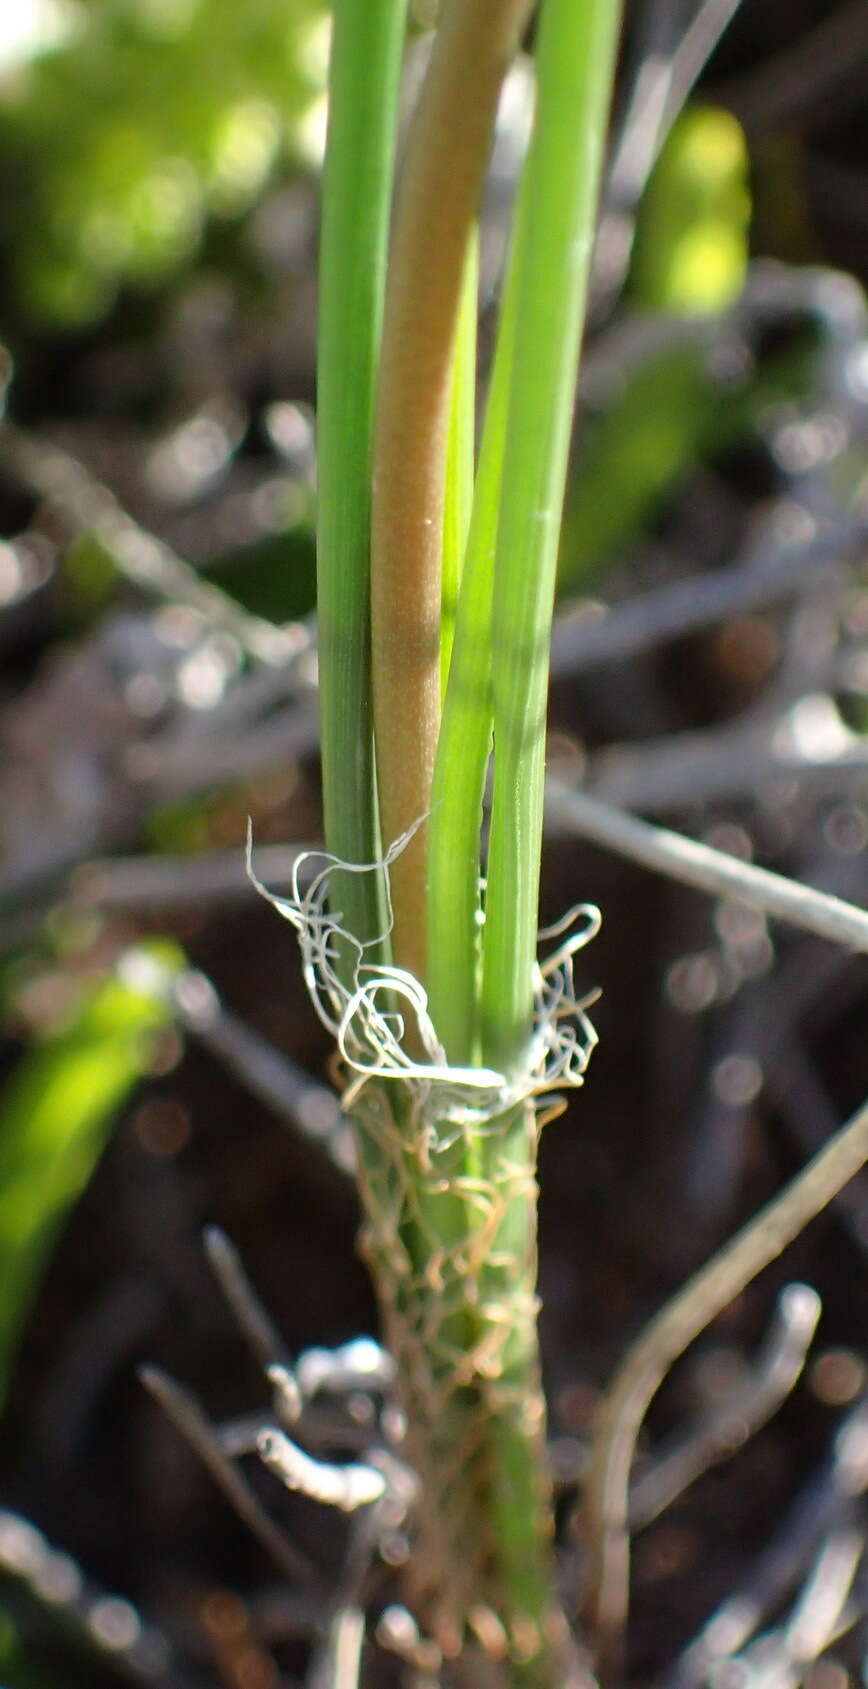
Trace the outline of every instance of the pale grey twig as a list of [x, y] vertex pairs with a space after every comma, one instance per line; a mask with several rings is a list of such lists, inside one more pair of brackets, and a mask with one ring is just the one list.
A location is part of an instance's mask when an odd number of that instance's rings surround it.
[[818, 1658], [839, 1634], [854, 1580], [865, 1546], [864, 1532], [851, 1527], [842, 1527], [831, 1532], [822, 1546], [807, 1583], [782, 1632], [780, 1678], [785, 1686], [800, 1681], [805, 1667]]
[[365, 1582], [379, 1544], [385, 1532], [402, 1522], [417, 1493], [416, 1478], [404, 1464], [382, 1451], [377, 1455], [385, 1481], [383, 1494], [373, 1505], [362, 1507], [353, 1519], [342, 1573], [334, 1600], [332, 1618], [322, 1645], [314, 1654], [306, 1689], [357, 1689], [365, 1630], [363, 1595]]
[[762, 913], [790, 923], [852, 950], [868, 954], [868, 913], [840, 899], [741, 860], [679, 834], [652, 825], [587, 795], [550, 780], [546, 790], [547, 814], [560, 830], [568, 829], [641, 865], [715, 896], [739, 902]]
[[848, 1518], [854, 1500], [868, 1487], [868, 1404], [863, 1399], [842, 1421], [835, 1437], [831, 1456], [823, 1471], [805, 1486], [740, 1585], [730, 1593], [679, 1657], [669, 1682], [669, 1689], [691, 1689], [705, 1680], [715, 1665], [737, 1653], [770, 1613], [777, 1609], [809, 1565], [821, 1540]]
[[810, 1286], [794, 1283], [782, 1290], [768, 1335], [744, 1382], [676, 1445], [669, 1454], [657, 1458], [630, 1490], [630, 1526], [635, 1532], [645, 1527], [660, 1515], [692, 1482], [713, 1465], [731, 1456], [770, 1419], [793, 1389], [802, 1372], [821, 1311], [820, 1298]]
[[321, 1644], [313, 1653], [305, 1689], [358, 1689], [365, 1632], [363, 1593], [365, 1583], [383, 1528], [382, 1503], [362, 1509], [352, 1521], [343, 1569], [333, 1604], [332, 1616]]
[[[807, 312], [815, 317], [829, 349], [856, 348], [865, 333], [868, 310], [863, 289], [852, 276], [826, 266], [803, 266], [782, 264], [776, 261], [764, 261], [751, 266], [744, 293], [733, 309], [732, 317], [757, 325], [799, 312]], [[850, 403], [856, 398], [856, 389], [851, 381], [848, 391]], [[833, 374], [827, 363], [826, 376]]]
[[[751, 938], [749, 925], [731, 921], [729, 904], [720, 905], [716, 918], [724, 973], [744, 980], [734, 997], [716, 1017], [709, 1059], [710, 1085], [704, 1089], [684, 1168], [683, 1186], [690, 1212], [712, 1226], [723, 1220], [734, 1197], [744, 1152], [747, 1122], [758, 1093], [753, 1083], [738, 1101], [720, 1092], [721, 1063], [734, 1056], [755, 1065], [755, 1085], [769, 1095], [792, 1130], [804, 1156], [812, 1155], [834, 1132], [839, 1121], [831, 1100], [807, 1056], [801, 1025], [809, 1026], [814, 1041], [831, 1018], [846, 1012], [853, 998], [865, 990], [861, 957], [806, 935], [788, 945], [773, 974], [753, 974], [750, 952], [757, 943], [759, 965], [767, 923], [760, 917]], [[857, 856], [837, 857], [828, 848], [804, 852], [798, 875], [804, 880], [821, 879], [826, 890], [855, 903], [866, 892], [866, 864]], [[859, 1248], [868, 1249], [868, 1180], [860, 1173], [837, 1197], [832, 1207], [842, 1213]]]
[[745, 1648], [717, 1663], [709, 1678], [713, 1684], [719, 1675], [755, 1689], [798, 1689], [819, 1657], [847, 1634], [863, 1615], [862, 1605], [852, 1597], [852, 1585], [860, 1564], [864, 1543], [863, 1533], [853, 1530], [832, 1533], [821, 1546], [804, 1588], [786, 1622], [756, 1636]]
[[[709, 1080], [701, 1088], [678, 1173], [692, 1224], [714, 1234], [725, 1228], [727, 1216], [735, 1201], [743, 1173], [746, 1143], [753, 1108], [762, 1086], [765, 1026], [765, 976], [737, 989], [734, 997], [720, 1007], [707, 1031]], [[719, 978], [736, 981], [742, 973], [739, 952], [723, 938], [711, 967], [720, 968]], [[758, 956], [764, 940], [770, 946], [764, 919], [758, 920], [755, 941]], [[743, 1077], [733, 1090], [725, 1081], [735, 1059]]]
[[221, 1449], [231, 1460], [236, 1460], [243, 1455], [257, 1453], [257, 1439], [260, 1433], [271, 1421], [270, 1416], [260, 1413], [242, 1415], [237, 1418], [224, 1422], [215, 1428]]
[[[283, 1339], [248, 1278], [236, 1249], [224, 1232], [216, 1226], [210, 1226], [204, 1232], [204, 1244], [207, 1257], [229, 1307], [259, 1364], [270, 1382], [275, 1410], [281, 1424], [295, 1424], [301, 1413], [301, 1395]], [[241, 1429], [238, 1453], [256, 1449], [261, 1424], [254, 1425], [248, 1421]], [[223, 1429], [222, 1438], [224, 1448], [228, 1448], [227, 1431], [232, 1432], [232, 1427]]]
[[358, 1689], [365, 1632], [365, 1612], [351, 1601], [339, 1606], [334, 1613], [326, 1639], [312, 1661], [307, 1680], [307, 1689]]
[[356, 1164], [351, 1132], [336, 1095], [225, 1007], [205, 974], [189, 969], [169, 982], [170, 1002], [182, 1025], [233, 1072], [251, 1092], [327, 1156], [329, 1163], [345, 1182]]
[[290, 1541], [271, 1519], [238, 1468], [222, 1448], [219, 1434], [192, 1395], [161, 1369], [145, 1365], [138, 1371], [141, 1381], [200, 1459], [240, 1518], [290, 1580], [315, 1588], [319, 1586], [319, 1576], [306, 1555]]
[[597, 797], [622, 809], [659, 813], [716, 802], [755, 801], [758, 793], [766, 793], [778, 782], [819, 794], [850, 794], [868, 772], [868, 747], [856, 738], [833, 754], [782, 747], [778, 742], [784, 722], [768, 717], [761, 722], [727, 724], [709, 731], [682, 732], [644, 743], [613, 746], [594, 755], [588, 764], [588, 782]]
[[416, 1620], [407, 1608], [394, 1603], [385, 1609], [378, 1620], [375, 1633], [377, 1642], [384, 1650], [395, 1655], [418, 1673], [417, 1681], [421, 1686], [439, 1681], [438, 1674], [443, 1663], [442, 1652], [434, 1640], [421, 1635]]
[[852, 98], [862, 98], [862, 83], [859, 72], [868, 52], [868, 18], [862, 0], [847, 0], [834, 11], [820, 20], [813, 29], [800, 33], [791, 46], [738, 78], [728, 81], [715, 90], [715, 96], [734, 111], [746, 128], [773, 128], [811, 105], [833, 87], [838, 108], [846, 108], [845, 81], [852, 85]]
[[[109, 858], [82, 863], [73, 873], [70, 890], [74, 903], [107, 911], [157, 906], [161, 908], [188, 907], [192, 902], [246, 900], [258, 895], [247, 874], [241, 849], [201, 853], [195, 857], [152, 854]], [[291, 886], [295, 863], [312, 845], [257, 846], [257, 861], [264, 880], [278, 889]]]
[[778, 599], [796, 595], [831, 565], [841, 562], [868, 538], [868, 522], [849, 519], [821, 531], [801, 545], [774, 545], [727, 567], [663, 586], [638, 598], [590, 615], [580, 604], [573, 612], [567, 607], [556, 619], [552, 635], [551, 674], [555, 680], [629, 658], [710, 626], [723, 619], [761, 608]]
[[201, 732], [167, 731], [159, 737], [131, 747], [124, 761], [124, 773], [140, 787], [144, 798], [150, 803], [167, 801], [175, 797], [192, 796], [222, 784], [233, 783], [292, 764], [294, 760], [314, 752], [318, 744], [318, 723], [315, 694], [311, 685], [299, 682], [295, 703], [243, 731], [222, 733], [219, 721], [215, 721], [213, 736], [209, 732], [211, 723], [203, 719]]
[[351, 1513], [380, 1499], [386, 1491], [386, 1478], [372, 1465], [357, 1463], [336, 1464], [315, 1459], [302, 1450], [286, 1433], [275, 1428], [264, 1428], [257, 1439], [257, 1449], [264, 1463], [272, 1469], [288, 1489], [300, 1492], [326, 1505]]
[[[805, 1153], [813, 1153], [821, 1142], [826, 1140], [836, 1124], [832, 1101], [801, 1036], [790, 1026], [782, 1029], [767, 1061], [766, 1086], [775, 1107]], [[838, 1194], [834, 1204], [854, 1242], [863, 1253], [868, 1249], [868, 1187], [863, 1173], [856, 1178]]]
[[863, 1604], [853, 1597], [853, 1584], [865, 1551], [864, 1531], [851, 1526], [834, 1528], [820, 1545], [803, 1588], [784, 1623], [760, 1635], [739, 1651], [728, 1650], [724, 1658], [731, 1661], [736, 1682], [750, 1683], [752, 1689], [796, 1689], [804, 1680], [812, 1664], [863, 1617]]
[[662, 142], [665, 105], [671, 81], [672, 67], [683, 25], [684, 0], [653, 0], [638, 13], [636, 60], [629, 99], [603, 189], [603, 211], [600, 234], [606, 236], [608, 217], [613, 213], [626, 214], [635, 209]]
[[657, 156], [672, 124], [682, 109], [702, 71], [739, 8], [741, 0], [702, 0], [679, 44], [672, 63], [663, 119], [662, 132], [656, 151]]
[[138, 951], [127, 953], [121, 964], [130, 983], [163, 999], [182, 1026], [222, 1060], [250, 1090], [327, 1156], [330, 1164], [346, 1179], [354, 1165], [352, 1139], [336, 1096], [224, 1007], [207, 976], [192, 968], [175, 973], [153, 958]]
[[[863, 291], [853, 277], [827, 267], [786, 265], [773, 260], [755, 260], [750, 266], [745, 286], [737, 301], [723, 317], [714, 320], [662, 314], [622, 313], [589, 344], [583, 366], [582, 388], [585, 399], [596, 407], [605, 406], [621, 390], [624, 381], [654, 358], [680, 347], [693, 347], [700, 357], [740, 346], [759, 330], [784, 318], [805, 313], [815, 316], [825, 341], [835, 352], [857, 351], [865, 330], [866, 310]], [[840, 393], [840, 369], [827, 366], [825, 385], [852, 408], [859, 395], [852, 381], [846, 384], [846, 393]]]
[[298, 1357], [295, 1370], [302, 1396], [307, 1400], [321, 1391], [343, 1394], [358, 1390], [388, 1392], [395, 1384], [395, 1364], [389, 1352], [371, 1337], [359, 1337], [333, 1349], [309, 1348]]
[[638, 1433], [649, 1406], [670, 1367], [698, 1335], [770, 1262], [776, 1259], [868, 1159], [868, 1105], [862, 1107], [805, 1168], [697, 1273], [650, 1322], [627, 1353], [603, 1398], [591, 1451], [585, 1501], [587, 1540], [593, 1566], [586, 1607], [592, 1634], [596, 1637], [602, 1665], [609, 1668], [620, 1651], [629, 1598], [629, 1481]]
[[[318, 1408], [311, 1410], [312, 1399], [323, 1392], [344, 1397], [358, 1393], [370, 1398], [373, 1392], [387, 1393], [394, 1385], [395, 1371], [391, 1357], [374, 1339], [361, 1336], [331, 1350], [315, 1347], [302, 1351], [294, 1366], [280, 1334], [249, 1279], [236, 1249], [222, 1229], [212, 1225], [202, 1234], [206, 1253], [224, 1296], [242, 1333], [271, 1385], [273, 1405], [279, 1424], [285, 1428], [296, 1427], [304, 1414], [304, 1431], [321, 1444], [330, 1437], [340, 1442], [357, 1441], [363, 1436], [362, 1426], [333, 1422]], [[249, 1416], [219, 1428], [218, 1435], [225, 1453], [237, 1454], [257, 1450], [259, 1433], [271, 1427], [261, 1416]], [[371, 1424], [375, 1418], [372, 1404]]]
[[266, 664], [284, 666], [309, 648], [310, 634], [297, 623], [283, 629], [248, 613], [219, 588], [206, 581], [164, 543], [141, 527], [121, 506], [110, 489], [98, 482], [81, 462], [60, 447], [36, 437], [9, 421], [3, 422], [0, 436], [6, 456], [16, 474], [78, 531], [93, 532], [123, 575], [140, 588], [198, 610], [210, 625], [234, 635], [245, 650]]
[[255, 1358], [264, 1372], [274, 1362], [289, 1364], [289, 1358], [282, 1337], [247, 1277], [237, 1250], [223, 1230], [213, 1225], [204, 1229], [203, 1240], [206, 1256], [226, 1301]]
[[685, 31], [682, 27], [683, 8], [669, 0], [651, 0], [646, 12], [644, 37], [640, 41], [640, 55], [629, 102], [604, 189], [603, 208], [592, 273], [591, 296], [595, 312], [610, 308], [626, 274], [632, 250], [636, 209], [649, 176], [670, 131], [702, 69], [739, 6], [741, 0], [702, 0]]
[[52, 1546], [32, 1522], [4, 1508], [0, 1512], [0, 1571], [22, 1582], [34, 1599], [62, 1616], [91, 1651], [99, 1655], [116, 1670], [135, 1683], [149, 1685], [156, 1689], [184, 1689], [187, 1679], [181, 1675], [167, 1636], [144, 1620], [128, 1600], [98, 1589], [69, 1554]]

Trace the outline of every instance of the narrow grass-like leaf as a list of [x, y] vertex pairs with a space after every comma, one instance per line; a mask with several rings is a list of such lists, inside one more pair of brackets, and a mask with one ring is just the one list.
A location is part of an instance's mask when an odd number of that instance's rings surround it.
[[492, 635], [495, 761], [482, 990], [483, 1060], [508, 1071], [520, 1063], [531, 1032], [541, 844], [548, 650], [558, 540], [580, 337], [619, 15], [617, 0], [546, 0], [541, 16], [537, 52], [538, 106], [527, 170], [526, 201], [517, 260], [517, 320], [499, 521]]
[[0, 1616], [0, 1671], [6, 1684], [15, 1685], [15, 1689], [53, 1689], [49, 1680], [29, 1657], [15, 1624], [10, 1615], [4, 1612]]
[[[428, 818], [427, 862], [424, 826], [393, 864], [394, 956], [427, 984], [434, 1025], [452, 1063], [504, 1067], [512, 1058], [513, 1004], [528, 984], [522, 1037], [529, 1031], [539, 848], [528, 886], [518, 888], [508, 854], [493, 896], [493, 965], [510, 969], [494, 997], [494, 1061], [487, 1061], [481, 1023], [478, 907], [482, 800], [493, 725], [498, 779], [514, 783], [522, 809], [525, 861], [537, 816], [527, 797], [542, 750], [511, 730], [519, 696], [522, 710], [545, 707], [545, 667], [522, 656], [527, 623], [547, 634], [584, 279], [615, 32], [615, 0], [593, 0], [577, 27], [572, 0], [547, 0], [543, 10], [539, 122], [498, 340], [450, 661], [450, 611], [467, 522], [466, 483], [472, 452], [472, 364], [468, 321], [456, 331], [463, 277], [464, 311], [469, 313], [467, 254], [502, 76], [530, 10], [530, 0], [445, 0], [428, 75], [408, 141], [395, 220], [377, 398], [372, 511], [372, 637], [380, 814], [385, 844]], [[473, 1647], [474, 1614], [495, 1613], [505, 1633], [503, 1683], [549, 1689], [565, 1676], [557, 1652], [551, 1557], [551, 1503], [535, 1323], [535, 1114], [530, 1104], [480, 1123], [454, 1096], [441, 1122], [436, 1087], [415, 1090], [394, 1080], [359, 1091], [354, 1104], [365, 1220], [363, 1236], [402, 1380], [410, 1455], [423, 1483], [417, 1570], [424, 1623], [449, 1654]], [[504, 899], [523, 900], [516, 948], [502, 943]], [[335, 575], [330, 662], [342, 658], [341, 575]], [[441, 640], [444, 480], [448, 482], [444, 636]], [[363, 716], [342, 683], [334, 696], [356, 729]], [[445, 709], [434, 771], [442, 673], [448, 666]], [[547, 510], [542, 547], [536, 512]]]
[[396, 963], [426, 982], [426, 835], [441, 709], [440, 654], [442, 528], [450, 391], [456, 332], [467, 251], [476, 222], [502, 83], [532, 7], [532, 0], [443, 0], [431, 57], [407, 139], [395, 209], [377, 397], [372, 511], [371, 580], [373, 677], [378, 791], [382, 835], [387, 845], [415, 830], [391, 865], [392, 949]]
[[478, 1059], [478, 1038], [480, 826], [492, 727], [491, 672], [491, 626], [493, 579], [514, 328], [515, 268], [511, 263], [504, 292], [494, 364], [491, 375], [458, 609], [452, 659], [435, 762], [428, 847], [428, 1003], [437, 1032], [451, 1063], [464, 1064]]
[[[525, 710], [544, 711], [548, 634], [584, 284], [614, 51], [616, 10], [612, 0], [595, 0], [597, 30], [578, 29], [570, 7], [551, 0], [543, 15], [537, 132], [522, 194], [497, 346], [434, 781], [429, 841], [428, 988], [433, 1019], [450, 1059], [505, 1066], [520, 1056], [530, 1028], [540, 850], [514, 862], [495, 845], [489, 859], [488, 920], [494, 907], [496, 967], [506, 968], [493, 995], [495, 1011], [480, 1039], [477, 922], [480, 820], [493, 717], [497, 779], [501, 784], [500, 828], [510, 834], [517, 823], [534, 836], [533, 778], [543, 753], [523, 731], [509, 733], [524, 694]], [[558, 1674], [545, 1646], [551, 1595], [550, 1500], [541, 1448], [542, 1420], [531, 1424], [531, 1403], [541, 1410], [533, 1310], [536, 1272], [535, 1125], [532, 1107], [519, 1106], [465, 1148], [461, 1173], [469, 1187], [492, 1192], [497, 1220], [477, 1276], [478, 1342], [484, 1345], [485, 1311], [502, 1308], [507, 1332], [498, 1363], [495, 1410], [488, 1417], [489, 1480], [484, 1498], [501, 1613], [524, 1616], [540, 1644], [525, 1672], [529, 1684], [551, 1682]], [[509, 901], [524, 921], [511, 948], [503, 940]], [[525, 1010], [517, 1038], [513, 1006], [525, 984]], [[588, 40], [597, 46], [596, 75], [585, 78]], [[588, 149], [576, 160], [576, 113]], [[514, 714], [504, 713], [502, 677]], [[551, 513], [546, 525], [536, 519], [540, 507]], [[530, 882], [516, 884], [515, 866]], [[509, 789], [515, 809], [502, 801]]]
[[[491, 658], [494, 741], [494, 792], [488, 864], [481, 1009], [481, 1053], [484, 1063], [508, 1071], [520, 1067], [532, 1030], [543, 790], [548, 651], [558, 543], [582, 318], [617, 33], [618, 0], [545, 0], [537, 43], [537, 112], [523, 189], [515, 252], [515, 323], [497, 531], [492, 617]], [[536, 1364], [531, 1330], [519, 1311], [532, 1303], [536, 1263], [536, 1219], [533, 1192], [536, 1126], [529, 1104], [505, 1118], [502, 1133], [481, 1140], [481, 1184], [505, 1192], [499, 1224], [479, 1279], [482, 1306], [515, 1303], [501, 1359], [504, 1400], [527, 1388]], [[542, 1477], [533, 1440], [507, 1412], [491, 1424], [493, 1484], [490, 1500], [504, 1602], [510, 1611], [523, 1606], [540, 1626], [546, 1599], [546, 1562], [536, 1522]], [[519, 1167], [525, 1180], [507, 1184]]]
[[[369, 545], [374, 394], [382, 324], [385, 267], [394, 162], [396, 106], [408, 0], [335, 0], [331, 57], [329, 123], [324, 176], [320, 268], [318, 352], [318, 594], [323, 795], [327, 847], [345, 861], [373, 861], [379, 854], [374, 765], [370, 661]], [[336, 894], [347, 928], [364, 941], [385, 931], [382, 892], [375, 875], [337, 875]]]
[[[92, 992], [65, 1030], [33, 1046], [21, 1059], [0, 1096], [0, 1284], [0, 1393], [4, 1390], [17, 1339], [58, 1228], [86, 1184], [102, 1150], [114, 1116], [135, 1083], [147, 1072], [156, 1032], [170, 1021], [171, 1012], [163, 997], [115, 975]], [[172, 946], [162, 945], [148, 960], [166, 968], [181, 966]]]

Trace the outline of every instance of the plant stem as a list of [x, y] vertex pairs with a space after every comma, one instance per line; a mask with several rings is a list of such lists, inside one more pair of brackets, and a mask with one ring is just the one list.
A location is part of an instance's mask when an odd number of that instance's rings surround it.
[[[398, 195], [388, 281], [376, 421], [372, 521], [372, 624], [376, 746], [381, 829], [387, 846], [428, 814], [440, 710], [440, 637], [442, 522], [450, 386], [457, 317], [468, 242], [478, 207], [501, 83], [531, 8], [531, 0], [445, 0], [431, 62], [411, 128]], [[421, 827], [391, 870], [394, 959], [425, 980], [425, 827]]]
[[[329, 123], [323, 188], [318, 339], [318, 503], [317, 548], [323, 798], [328, 850], [347, 862], [370, 862], [380, 855], [375, 789], [370, 661], [369, 542], [374, 393], [382, 323], [387, 241], [394, 163], [396, 106], [408, 0], [335, 0], [331, 57]], [[386, 930], [383, 894], [376, 875], [336, 875], [337, 896], [347, 929], [360, 941], [370, 941]]]
[[505, 1071], [519, 1065], [531, 1032], [541, 844], [548, 650], [557, 550], [580, 339], [619, 16], [618, 0], [545, 0], [537, 45], [538, 110], [527, 170], [526, 205], [518, 263], [516, 332], [499, 522], [493, 626], [493, 659], [495, 771], [489, 856], [482, 998], [484, 1061]]
[[510, 262], [503, 296], [493, 369], [491, 374], [453, 646], [433, 779], [428, 844], [428, 923], [427, 946], [429, 1007], [437, 1034], [451, 1062], [464, 1065], [478, 1059], [478, 1004], [480, 837], [484, 791], [492, 734], [491, 665], [491, 624], [494, 569], [515, 318], [515, 266]]
[[[415, 1613], [446, 1654], [476, 1670], [471, 1682], [497, 1683], [497, 1689], [553, 1689], [564, 1684], [565, 1627], [553, 1595], [550, 1486], [544, 1439], [545, 1420], [536, 1337], [535, 1162], [536, 1124], [532, 1107], [514, 1110], [486, 1127], [499, 1148], [500, 1181], [489, 1187], [460, 1169], [463, 1150], [454, 1118], [432, 1145], [430, 1125], [418, 1104], [408, 1108], [402, 1087], [370, 1087], [358, 1098], [357, 1121], [362, 1138], [374, 1139], [379, 1154], [360, 1156], [365, 1215], [361, 1246], [380, 1290], [386, 1336], [397, 1363], [407, 1424], [407, 1455], [422, 1484], [408, 1594]], [[421, 1266], [413, 1251], [421, 1233], [430, 1244]], [[464, 1231], [454, 1232], [457, 1205], [464, 1206]], [[503, 1664], [495, 1674], [486, 1649]], [[513, 1222], [521, 1214], [520, 1237]]]
[[[616, 0], [585, 0], [577, 22], [574, 0], [546, 0], [541, 29], [538, 120], [498, 344], [450, 669], [430, 894], [426, 899], [426, 839], [421, 829], [391, 868], [394, 961], [426, 979], [426, 929], [436, 961], [432, 1006], [451, 1061], [480, 1059], [476, 916], [481, 802], [493, 714], [498, 781], [514, 779], [523, 841], [515, 862], [495, 844], [486, 979], [504, 961], [511, 975], [487, 995], [487, 1035], [501, 1067], [520, 1054], [515, 1004], [521, 1004], [521, 1040], [529, 1028], [539, 848], [533, 846], [545, 687], [544, 658], [586, 265], [615, 31]], [[365, 1222], [363, 1237], [398, 1367], [408, 1424], [408, 1452], [422, 1479], [413, 1604], [449, 1656], [478, 1671], [474, 1682], [547, 1689], [564, 1682], [551, 1565], [551, 1508], [536, 1330], [536, 1117], [528, 1103], [481, 1123], [471, 1113], [439, 1118], [434, 1093], [389, 1079], [361, 1091], [354, 1106]], [[441, 647], [444, 500], [451, 409], [455, 501], [447, 540], [447, 601], [465, 539], [466, 501], [460, 490], [472, 453], [469, 251], [502, 79], [532, 8], [531, 0], [444, 0], [432, 60], [408, 140], [388, 277], [374, 434], [371, 524], [371, 646], [381, 850], [428, 816], [449, 629]], [[321, 368], [326, 468], [321, 541], [327, 632], [322, 665], [331, 708], [326, 747], [330, 847], [356, 858], [377, 848], [364, 655], [364, 466], [370, 462], [370, 377], [377, 344], [379, 285], [363, 274], [357, 223], [370, 217], [361, 183], [373, 100], [394, 100], [394, 74], [385, 75], [371, 31], [370, 0], [337, 0], [329, 190], [342, 212], [323, 237], [335, 293], [323, 292], [323, 334], [335, 336]], [[504, 898], [521, 901], [519, 942], [510, 952], [503, 943]], [[391, 168], [391, 124], [379, 110], [380, 191]], [[375, 908], [367, 901], [346, 924], [361, 937], [376, 934]], [[385, 210], [379, 198], [367, 245], [380, 263]], [[351, 381], [348, 361], [360, 325], [368, 348]], [[460, 844], [460, 885], [450, 889], [449, 852]], [[451, 782], [463, 750], [467, 759], [454, 802]], [[492, 597], [496, 638], [493, 713], [491, 682]], [[349, 484], [352, 502], [340, 528], [336, 512]], [[452, 965], [461, 986], [455, 1015], [450, 1003]], [[352, 789], [337, 757], [355, 756]], [[515, 871], [530, 869], [530, 884], [516, 889]], [[346, 295], [348, 261], [358, 293]], [[508, 825], [501, 800], [495, 825]]]
[[476, 362], [479, 267], [478, 234], [474, 230], [467, 251], [453, 358], [444, 494], [441, 587], [440, 672], [441, 698], [445, 692], [451, 663], [460, 585], [464, 564], [473, 499], [475, 464]]

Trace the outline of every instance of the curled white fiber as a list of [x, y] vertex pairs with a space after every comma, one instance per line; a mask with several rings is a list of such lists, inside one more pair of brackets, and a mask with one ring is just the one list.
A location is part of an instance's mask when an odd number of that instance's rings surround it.
[[[575, 955], [596, 936], [601, 924], [600, 912], [590, 904], [577, 905], [539, 938], [562, 940], [535, 968], [534, 1033], [520, 1069], [508, 1076], [489, 1068], [450, 1066], [429, 1014], [427, 994], [418, 979], [401, 968], [365, 960], [383, 940], [362, 943], [341, 925], [341, 913], [328, 907], [330, 881], [334, 871], [384, 874], [388, 899], [388, 868], [416, 831], [416, 826], [396, 840], [382, 860], [365, 864], [347, 863], [324, 851], [303, 853], [294, 864], [290, 896], [273, 895], [256, 876], [252, 859], [252, 829], [248, 826], [247, 871], [257, 890], [292, 924], [298, 935], [305, 981], [318, 1017], [333, 1036], [350, 1078], [343, 1100], [348, 1108], [370, 1079], [400, 1079], [412, 1086], [423, 1103], [432, 1097], [431, 1117], [441, 1124], [451, 1118], [480, 1130], [514, 1104], [581, 1085], [597, 1036], [587, 1012], [598, 993], [576, 998], [573, 965]], [[416, 1032], [413, 1043], [424, 1051], [424, 1059], [416, 1060], [404, 1047], [408, 1020]], [[304, 886], [305, 868], [317, 860], [323, 865]], [[338, 955], [344, 955], [344, 967], [338, 972]], [[349, 969], [345, 964], [347, 952], [353, 959]]]

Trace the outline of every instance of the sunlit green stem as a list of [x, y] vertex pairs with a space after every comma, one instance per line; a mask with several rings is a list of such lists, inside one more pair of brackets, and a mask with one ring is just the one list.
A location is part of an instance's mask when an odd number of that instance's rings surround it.
[[526, 202], [517, 263], [516, 331], [498, 530], [492, 653], [495, 763], [482, 990], [483, 1060], [508, 1071], [520, 1064], [531, 1032], [541, 847], [548, 650], [557, 549], [582, 321], [619, 15], [618, 0], [545, 0], [537, 45], [537, 116], [527, 169]]
[[[397, 200], [389, 271], [377, 407], [372, 516], [372, 644], [379, 807], [383, 840], [390, 844], [428, 815], [440, 709], [440, 638], [443, 499], [453, 350], [467, 249], [479, 205], [500, 88], [530, 8], [530, 0], [444, 0], [431, 60], [408, 139]], [[391, 866], [394, 960], [425, 981], [425, 828], [423, 824]]]
[[[461, 1173], [454, 1118], [431, 1142], [430, 1124], [416, 1107], [396, 1117], [397, 1085], [365, 1091], [358, 1110], [359, 1128], [383, 1153], [362, 1158], [366, 1219], [362, 1244], [382, 1293], [386, 1334], [398, 1364], [407, 1423], [406, 1452], [422, 1483], [413, 1566], [414, 1604], [423, 1623], [449, 1656], [459, 1654], [464, 1675], [455, 1681], [492, 1689], [563, 1689], [565, 1625], [555, 1605], [551, 1533], [552, 1514], [536, 1333], [535, 1166], [536, 1126], [532, 1109], [520, 1108], [486, 1126], [503, 1164], [498, 1185], [487, 1187]], [[416, 1228], [421, 1213], [432, 1244], [422, 1272], [404, 1241]], [[462, 1238], [451, 1236], [459, 1194], [467, 1204]], [[482, 1658], [492, 1634], [496, 1640], [493, 1658]], [[524, 1217], [520, 1235], [512, 1221], [519, 1209]]]
[[[328, 133], [324, 176], [320, 268], [317, 392], [318, 486], [317, 554], [323, 797], [328, 849], [346, 861], [373, 861], [380, 852], [375, 792], [370, 647], [369, 557], [373, 408], [382, 323], [386, 251], [393, 175], [397, 95], [408, 0], [338, 0], [334, 7]], [[385, 914], [376, 875], [336, 875], [335, 898], [348, 930], [364, 941], [385, 931]]]
[[441, 590], [440, 661], [441, 695], [445, 692], [451, 660], [460, 585], [464, 562], [473, 497], [475, 461], [476, 357], [478, 298], [478, 237], [474, 232], [467, 250], [452, 368], [443, 515]]
[[492, 728], [491, 649], [492, 591], [515, 316], [515, 267], [511, 264], [505, 289], [487, 403], [459, 603], [452, 659], [435, 762], [428, 847], [428, 1002], [437, 1033], [451, 1062], [462, 1064], [478, 1059], [478, 1022], [480, 827]]

